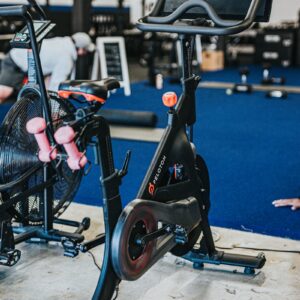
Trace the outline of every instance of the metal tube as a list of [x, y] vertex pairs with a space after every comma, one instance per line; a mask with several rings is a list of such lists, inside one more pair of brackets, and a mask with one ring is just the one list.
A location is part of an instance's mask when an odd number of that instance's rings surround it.
[[29, 12], [27, 12], [24, 17], [26, 21], [26, 25], [27, 25], [31, 42], [31, 47], [33, 52], [33, 56], [35, 61], [36, 67], [36, 71], [37, 81], [40, 88], [41, 97], [42, 105], [44, 112], [45, 117], [47, 124], [47, 128], [50, 133], [50, 142], [53, 142], [53, 129], [51, 119], [51, 112], [49, 104], [49, 98], [47, 93], [43, 75], [41, 62], [39, 54], [39, 49], [35, 34], [32, 18]]

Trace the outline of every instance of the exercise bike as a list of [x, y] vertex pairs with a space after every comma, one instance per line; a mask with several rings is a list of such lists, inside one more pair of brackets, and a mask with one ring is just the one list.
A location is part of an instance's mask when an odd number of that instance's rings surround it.
[[[123, 209], [119, 189], [122, 179], [127, 173], [130, 157], [128, 152], [121, 170], [115, 170], [109, 127], [107, 121], [95, 113], [105, 102], [110, 90], [118, 88], [118, 82], [112, 78], [99, 82], [68, 81], [61, 84], [58, 94], [58, 99], [65, 99], [66, 103], [79, 97], [89, 105], [80, 110], [76, 109], [57, 128], [53, 126], [56, 120], [50, 112], [50, 98], [44, 87], [38, 54], [33, 36], [32, 44], [36, 60], [38, 84], [41, 89], [40, 94], [42, 115], [27, 119], [27, 130], [38, 147], [38, 161], [43, 163], [44, 176], [43, 192], [49, 192], [49, 181], [60, 178], [60, 167], [63, 162], [75, 173], [85, 168], [89, 164], [84, 152], [91, 137], [96, 137], [96, 151], [101, 170], [101, 182], [103, 193], [103, 205], [105, 234], [92, 245], [105, 242], [105, 247], [101, 275], [93, 299], [111, 299], [121, 280], [137, 280], [168, 252], [192, 261], [195, 268], [201, 268], [204, 263], [223, 264], [243, 267], [246, 274], [251, 274], [257, 269], [262, 268], [266, 260], [264, 254], [255, 256], [229, 254], [216, 250], [208, 219], [210, 204], [209, 192], [210, 186], [208, 170], [202, 157], [198, 154], [193, 141], [194, 133], [193, 126], [196, 121], [195, 107], [196, 103], [195, 93], [201, 78], [192, 74], [192, 55], [195, 42], [194, 34], [207, 35], [224, 35], [238, 33], [248, 28], [256, 19], [260, 6], [266, 3], [262, 0], [252, 0], [244, 21], [230, 21], [221, 19], [213, 8], [206, 0], [181, 0], [174, 2], [167, 0], [159, 0], [150, 16], [141, 19], [137, 25], [140, 30], [179, 33], [182, 52], [182, 79], [183, 93], [179, 98], [172, 92], [164, 94], [163, 101], [168, 108], [168, 124], [140, 188], [135, 199]], [[22, 5], [4, 11], [10, 15], [27, 16], [27, 9]], [[208, 22], [203, 22], [202, 18], [207, 15], [215, 23], [215, 27], [208, 26]], [[268, 15], [272, 6], [267, 6], [262, 13]], [[34, 31], [33, 25], [29, 23], [29, 31]]]
[[[139, 20], [137, 26], [141, 31], [160, 32], [169, 32], [179, 34], [182, 53], [182, 82], [183, 92], [179, 99], [171, 92], [163, 95], [163, 102], [169, 108], [168, 115], [168, 124], [137, 195], [136, 199], [131, 201], [122, 211], [118, 192], [119, 180], [116, 172], [109, 173], [107, 177], [102, 177], [102, 185], [105, 192], [105, 232], [106, 238], [102, 272], [93, 299], [111, 299], [116, 288], [121, 280], [135, 280], [139, 278], [168, 252], [193, 262], [195, 268], [202, 268], [205, 263], [229, 265], [243, 267], [246, 274], [253, 274], [255, 270], [263, 267], [266, 260], [263, 253], [253, 256], [234, 254], [230, 254], [217, 250], [214, 244], [208, 218], [210, 206], [210, 200], [209, 196], [210, 186], [208, 170], [204, 160], [197, 152], [193, 139], [194, 134], [193, 125], [196, 121], [196, 115], [195, 111], [196, 99], [195, 93], [201, 78], [192, 74], [192, 56], [196, 34], [205, 35], [226, 35], [239, 33], [248, 28], [258, 19], [268, 21], [273, 1], [252, 0], [245, 16], [236, 16], [239, 21], [225, 20], [221, 18], [208, 1], [198, 0], [179, 1], [159, 0], [150, 15]], [[213, 28], [208, 22], [203, 22], [203, 17], [209, 18], [214, 24]]]
[[[11, 42], [13, 48], [27, 49], [28, 57], [28, 82], [18, 94], [18, 100], [8, 112], [0, 128], [0, 265], [10, 267], [16, 264], [21, 258], [21, 251], [16, 249], [16, 245], [25, 242], [58, 242], [62, 244], [65, 256], [76, 257], [80, 252], [84, 252], [104, 242], [104, 234], [100, 235], [89, 241], [84, 241], [83, 232], [89, 228], [91, 220], [87, 217], [80, 222], [60, 218], [74, 198], [83, 177], [90, 168], [84, 166], [89, 164], [84, 152], [88, 146], [94, 148], [96, 165], [99, 161], [99, 142], [97, 138], [101, 129], [103, 129], [102, 118], [96, 114], [108, 96], [110, 91], [121, 86], [115, 79], [105, 79], [98, 82], [86, 83], [80, 99], [67, 95], [67, 100], [61, 95], [46, 90], [44, 81], [39, 52], [43, 39], [48, 35], [55, 25], [48, 20], [43, 10], [35, 0], [28, 0], [30, 5], [0, 7], [0, 16], [22, 17], [27, 24], [21, 31], [17, 32]], [[76, 132], [76, 146], [79, 151], [78, 166], [70, 168], [67, 153], [55, 143], [54, 132], [67, 124], [71, 124]], [[74, 231], [56, 229], [56, 224], [74, 228]], [[32, 14], [38, 17], [33, 19]]]

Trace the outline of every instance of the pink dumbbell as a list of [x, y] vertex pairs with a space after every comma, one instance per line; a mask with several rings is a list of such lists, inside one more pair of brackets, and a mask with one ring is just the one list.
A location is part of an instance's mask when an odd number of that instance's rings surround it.
[[78, 170], [82, 168], [86, 165], [88, 161], [86, 156], [81, 152], [78, 149], [74, 141], [75, 135], [75, 133], [72, 127], [68, 126], [64, 126], [64, 127], [59, 128], [56, 132], [54, 136], [57, 143], [64, 146], [65, 149], [69, 157], [67, 161], [69, 167], [73, 170]]
[[40, 161], [45, 162], [49, 162], [52, 160], [56, 159], [57, 155], [57, 150], [52, 147], [51, 146], [45, 132], [47, 126], [46, 123], [45, 119], [38, 117], [36, 117], [27, 122], [26, 126], [27, 132], [34, 135], [38, 144], [40, 150], [38, 156]]

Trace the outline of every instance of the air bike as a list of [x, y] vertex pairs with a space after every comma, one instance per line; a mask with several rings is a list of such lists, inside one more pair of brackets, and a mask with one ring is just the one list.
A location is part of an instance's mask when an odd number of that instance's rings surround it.
[[[47, 18], [43, 10], [35, 0], [28, 0], [29, 5], [9, 6], [0, 8], [0, 16], [22, 17], [26, 25], [21, 31], [16, 33], [11, 42], [13, 48], [27, 49], [28, 57], [28, 82], [22, 89], [18, 95], [18, 100], [9, 111], [0, 128], [0, 266], [13, 266], [20, 260], [21, 252], [15, 248], [17, 244], [27, 241], [32, 242], [61, 242], [66, 256], [75, 257], [80, 251], [85, 252], [104, 241], [104, 234], [84, 243], [84, 237], [82, 233], [90, 227], [90, 220], [87, 216], [80, 222], [61, 218], [62, 213], [66, 210], [76, 194], [82, 178], [88, 171], [88, 167], [84, 168], [89, 163], [85, 155], [85, 149], [89, 146], [94, 148], [96, 163], [99, 162], [99, 149], [102, 139], [97, 137], [99, 131], [106, 128], [103, 119], [95, 115], [108, 96], [109, 90], [119, 88], [119, 83], [113, 79], [104, 79], [103, 81], [86, 83], [80, 87], [81, 99], [76, 99], [76, 109], [71, 100], [72, 95], [67, 95], [68, 100], [64, 99], [64, 91], [60, 97], [58, 93], [46, 91], [39, 53], [43, 40], [55, 26]], [[63, 146], [58, 144], [57, 140], [64, 141], [66, 137], [70, 137], [69, 144], [76, 145], [76, 149], [68, 155]], [[61, 138], [55, 139], [54, 133], [60, 128], [68, 124], [73, 129]], [[64, 225], [73, 230], [64, 231], [55, 229], [55, 225]], [[104, 144], [102, 154], [109, 156], [105, 149]]]
[[[2, 221], [16, 216], [16, 205], [21, 202], [21, 209], [17, 210], [20, 216], [24, 212], [28, 217], [28, 205], [22, 201], [33, 192], [39, 195], [41, 206], [47, 200], [48, 206], [53, 204], [54, 183], [73, 182], [64, 179], [67, 173], [73, 176], [87, 170], [88, 161], [84, 151], [89, 146], [94, 147], [101, 171], [101, 184], [103, 192], [103, 207], [105, 234], [90, 242], [85, 243], [46, 226], [38, 227], [38, 235], [50, 240], [54, 237], [72, 250], [84, 250], [105, 242], [105, 246], [102, 271], [92, 300], [104, 300], [112, 298], [117, 287], [122, 280], [137, 280], [168, 252], [193, 262], [195, 267], [200, 268], [207, 263], [218, 265], [222, 264], [243, 267], [246, 274], [251, 274], [264, 266], [266, 260], [263, 254], [252, 256], [226, 253], [215, 248], [208, 218], [210, 206], [210, 186], [208, 170], [204, 160], [198, 153], [193, 141], [194, 135], [193, 125], [196, 121], [196, 90], [201, 78], [192, 74], [192, 55], [196, 35], [223, 35], [236, 34], [248, 28], [256, 21], [267, 21], [270, 14], [272, 1], [255, 0], [239, 2], [239, 7], [233, 7], [236, 1], [222, 0], [209, 1], [199, 0], [158, 0], [151, 14], [139, 20], [137, 27], [143, 31], [179, 33], [182, 51], [182, 82], [183, 94], [177, 99], [176, 93], [170, 92], [163, 95], [163, 102], [168, 108], [168, 124], [135, 199], [123, 208], [119, 191], [122, 179], [126, 175], [130, 159], [130, 152], [128, 152], [121, 170], [115, 169], [109, 127], [107, 121], [96, 113], [104, 104], [110, 91], [119, 87], [118, 81], [111, 79], [96, 82], [90, 81], [69, 81], [61, 84], [58, 94], [46, 92], [42, 77], [36, 37], [31, 19], [25, 6], [19, 6], [0, 10], [0, 15], [15, 15], [22, 16], [27, 20], [36, 74], [32, 79], [32, 84], [24, 88], [22, 95], [12, 111], [10, 119], [4, 123], [4, 128], [16, 126], [28, 129], [22, 131], [31, 148], [31, 155], [25, 160], [21, 175], [16, 171], [19, 177], [1, 187], [6, 199], [0, 207]], [[16, 143], [9, 132], [1, 142], [4, 146]], [[29, 177], [34, 176], [39, 178], [39, 184], [30, 185]], [[52, 107], [65, 107], [66, 112], [59, 114]], [[73, 101], [81, 102], [82, 107], [72, 105]], [[3, 222], [5, 228], [10, 227], [9, 222]], [[19, 148], [20, 152], [27, 150], [25, 146]], [[37, 110], [30, 109], [32, 104]], [[17, 117], [25, 114], [26, 118]], [[38, 169], [42, 176], [37, 176]], [[6, 234], [2, 228], [2, 236]], [[232, 4], [232, 10], [227, 12]]]

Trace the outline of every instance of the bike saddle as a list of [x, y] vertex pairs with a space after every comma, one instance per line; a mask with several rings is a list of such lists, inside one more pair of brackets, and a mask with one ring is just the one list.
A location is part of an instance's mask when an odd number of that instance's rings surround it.
[[58, 92], [59, 96], [66, 99], [72, 96], [77, 95], [81, 96], [87, 101], [96, 101], [104, 104], [108, 96], [108, 92], [115, 89], [120, 88], [120, 83], [116, 79], [112, 78], [107, 78], [100, 81], [75, 80], [62, 82], [59, 86]]

